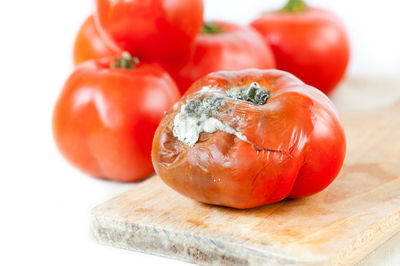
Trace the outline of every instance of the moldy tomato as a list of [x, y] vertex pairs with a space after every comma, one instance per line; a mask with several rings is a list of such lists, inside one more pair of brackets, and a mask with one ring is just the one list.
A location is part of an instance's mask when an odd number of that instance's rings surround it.
[[104, 32], [103, 35], [116, 42], [121, 49], [132, 53], [136, 55], [141, 59], [150, 60], [157, 60], [171, 58], [180, 55], [189, 51], [192, 42], [202, 27], [203, 21], [203, 0], [186, 0], [182, 1], [170, 0], [96, 0], [96, 11], [95, 15], [96, 22]]
[[95, 61], [88, 61], [79, 65], [68, 79], [56, 104], [53, 119], [53, 130], [56, 143], [62, 154], [74, 165], [83, 171], [95, 177], [120, 181], [138, 181], [150, 175], [153, 171], [151, 160], [151, 146], [154, 133], [166, 110], [172, 106], [180, 97], [179, 91], [170, 76], [158, 66], [136, 62], [126, 52], [121, 58], [106, 58]]
[[345, 154], [345, 135], [334, 106], [327, 96], [318, 90], [305, 84], [291, 74], [277, 70], [247, 70], [239, 71], [213, 73], [194, 83], [181, 100], [169, 110], [157, 129], [153, 142], [152, 159], [156, 171], [166, 184], [184, 195], [202, 202], [238, 208], [249, 208], [279, 201], [287, 197], [303, 197], [319, 192], [330, 184], [341, 169]]
[[249, 27], [245, 27], [225, 22], [215, 21], [217, 22], [208, 22], [204, 24], [202, 32], [196, 37], [192, 56], [183, 65], [176, 61], [165, 64], [163, 64], [164, 68], [168, 70], [171, 75], [177, 83], [179, 89], [184, 93], [194, 81], [209, 73], [224, 70], [238, 70], [250, 68], [257, 68], [264, 69], [275, 68], [275, 62], [273, 54], [269, 47], [265, 45], [263, 38], [256, 31]]
[[119, 48], [114, 44], [106, 43], [101, 37], [95, 25], [94, 21], [93, 16], [89, 16], [82, 25], [79, 31], [75, 40], [73, 56], [75, 65], [85, 61], [95, 59], [99, 59], [104, 57], [116, 55], [119, 51]]
[[335, 15], [326, 10], [306, 6], [303, 1], [295, 0], [290, 0], [288, 4], [280, 11], [270, 12], [265, 13], [259, 18], [254, 21], [251, 25], [263, 35], [267, 43], [273, 50], [277, 64], [277, 68], [294, 74], [306, 83], [319, 89], [325, 93], [330, 93], [344, 76], [349, 60], [349, 42], [343, 26]]

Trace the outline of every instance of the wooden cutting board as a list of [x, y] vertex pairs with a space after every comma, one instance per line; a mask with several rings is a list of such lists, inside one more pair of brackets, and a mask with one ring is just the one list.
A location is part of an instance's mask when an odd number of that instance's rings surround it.
[[341, 115], [344, 124], [348, 142], [348, 150], [343, 168], [339, 176], [326, 190], [308, 198], [292, 200], [285, 200], [279, 203], [248, 210], [238, 210], [201, 204], [180, 195], [168, 187], [156, 176], [142, 183], [131, 190], [98, 206], [92, 210], [92, 230], [95, 237], [102, 243], [118, 247], [166, 256], [205, 265], [350, 265], [356, 263], [400, 230], [400, 102], [390, 108], [368, 111], [345, 113]]

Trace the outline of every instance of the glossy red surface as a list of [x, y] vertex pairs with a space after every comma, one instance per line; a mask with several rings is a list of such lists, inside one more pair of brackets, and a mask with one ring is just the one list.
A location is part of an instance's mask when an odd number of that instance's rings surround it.
[[181, 96], [175, 84], [168, 74], [158, 66], [147, 64], [138, 64], [135, 69], [113, 69], [109, 67], [110, 59], [106, 58], [98, 61], [88, 61], [79, 65], [67, 80], [55, 106], [53, 121], [53, 130], [56, 143], [61, 153], [75, 166], [81, 170], [95, 177], [123, 181], [137, 181], [149, 176], [153, 171], [151, 160], [151, 146], [154, 133], [166, 110], [172, 106]]
[[114, 45], [110, 45], [105, 42], [101, 37], [95, 25], [94, 21], [93, 16], [89, 16], [82, 25], [79, 31], [75, 40], [74, 46], [73, 57], [75, 66], [76, 65], [85, 61], [89, 60], [98, 59], [114, 55], [121, 51], [119, 49], [114, 43]]
[[326, 10], [315, 8], [309, 8], [302, 12], [289, 13], [287, 12], [267, 12], [253, 22], [251, 25], [264, 36], [266, 42], [273, 50], [278, 69], [287, 71], [295, 75], [307, 84], [315, 87], [326, 93], [330, 93], [336, 86], [344, 76], [349, 61], [350, 47], [349, 42], [344, 27], [335, 15]]
[[[345, 135], [334, 106], [327, 96], [316, 89], [307, 85], [289, 73], [276, 70], [245, 70], [243, 71], [219, 72], [210, 74], [194, 84], [174, 108], [170, 109], [158, 128], [154, 138], [152, 153], [152, 158], [155, 169], [165, 183], [184, 195], [202, 202], [238, 208], [249, 208], [279, 201], [287, 197], [303, 197], [319, 192], [331, 183], [341, 169], [345, 155], [346, 146]], [[191, 147], [180, 141], [173, 135], [174, 119], [183, 105], [195, 98], [200, 99], [212, 95], [217, 95], [224, 98], [226, 104], [215, 117], [222, 122], [245, 135], [248, 141], [243, 141], [234, 135], [221, 131], [213, 133], [201, 133], [199, 141]], [[229, 88], [247, 86], [256, 81], [273, 94], [265, 105], [258, 105], [230, 98], [225, 93]]]
[[245, 27], [226, 22], [216, 21], [215, 23], [221, 28], [222, 32], [214, 34], [199, 34], [195, 41], [194, 51], [190, 59], [181, 64], [175, 60], [172, 62], [167, 62], [164, 66], [170, 73], [176, 82], [181, 92], [184, 93], [190, 86], [193, 82], [207, 74], [218, 71], [227, 70], [240, 70], [250, 68], [268, 69], [276, 67], [274, 57], [270, 48], [266, 46], [261, 35], [259, 35], [256, 31], [249, 27]]
[[102, 34], [109, 39], [115, 41], [122, 50], [130, 52], [142, 59], [148, 60], [172, 58], [181, 54], [190, 52], [191, 45], [195, 37], [201, 29], [203, 22], [203, 0], [197, 0], [130, 0], [96, 0], [96, 11], [95, 15], [96, 23], [103, 29]]

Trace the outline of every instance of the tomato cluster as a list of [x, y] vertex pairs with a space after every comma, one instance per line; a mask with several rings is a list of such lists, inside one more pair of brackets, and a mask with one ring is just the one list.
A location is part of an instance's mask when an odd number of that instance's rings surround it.
[[[203, 0], [182, 1], [160, 0], [96, 0], [94, 13], [83, 23], [76, 38], [73, 57], [76, 67], [66, 82], [56, 104], [53, 119], [53, 130], [56, 143], [62, 154], [76, 167], [95, 177], [126, 182], [142, 180], [154, 172], [151, 156], [153, 137], [165, 113], [178, 101], [182, 94], [188, 95], [188, 89], [193, 84], [191, 91], [199, 89], [205, 80], [196, 81], [212, 72], [250, 69], [279, 69], [291, 72], [307, 84], [312, 85], [326, 93], [331, 92], [344, 75], [349, 60], [349, 44], [343, 27], [334, 15], [325, 10], [309, 7], [300, 0], [290, 0], [283, 9], [265, 13], [249, 25], [243, 26], [221, 21], [203, 22]], [[329, 113], [327, 122], [337, 136], [328, 146], [335, 150], [337, 159], [330, 161], [323, 154], [325, 150], [316, 148], [322, 140], [331, 141], [328, 137], [312, 133], [310, 128], [304, 129], [302, 137], [308, 137], [307, 149], [320, 150], [310, 155], [301, 153], [292, 155], [298, 157], [298, 161], [289, 161], [297, 167], [286, 180], [293, 186], [271, 198], [275, 199], [287, 196], [303, 196], [320, 190], [330, 183], [341, 166], [345, 142], [335, 114], [327, 99], [314, 91], [298, 96], [291, 86], [308, 87], [296, 79], [288, 78], [279, 72], [242, 72], [250, 74], [250, 78], [269, 84], [273, 81], [287, 80], [287, 93], [275, 105], [287, 105], [300, 104], [307, 107], [298, 118], [282, 112], [282, 122], [271, 122], [290, 137], [294, 133], [289, 129], [282, 129], [296, 119], [304, 120], [308, 127], [313, 127], [309, 116], [317, 116], [319, 109], [314, 106], [327, 104], [321, 112]], [[185, 190], [182, 192], [202, 201], [237, 207], [247, 207], [274, 201], [251, 196], [252, 201], [242, 204], [227, 196], [226, 201], [214, 199], [211, 193], [208, 201]], [[304, 181], [317, 169], [324, 169], [327, 176], [314, 184], [315, 188], [309, 190], [302, 188]], [[216, 76], [220, 79], [227, 78], [236, 81], [228, 84], [242, 86], [244, 80], [236, 80], [240, 72], [231, 72], [237, 74]], [[156, 169], [162, 171], [158, 157], [166, 156], [169, 151], [153, 150], [153, 154], [156, 158]], [[276, 115], [274, 109], [265, 106], [263, 120], [267, 124], [269, 113]], [[156, 145], [172, 145], [168, 135], [163, 135]], [[219, 141], [216, 145], [232, 145], [231, 136]], [[300, 164], [301, 160], [309, 162], [319, 160], [318, 166]], [[227, 185], [226, 193], [236, 193], [238, 188]], [[280, 132], [271, 131], [267, 135], [276, 140]], [[309, 104], [313, 104], [316, 113], [312, 113]], [[275, 84], [277, 92], [282, 90]], [[296, 110], [295, 105], [287, 109]], [[169, 175], [164, 175], [165, 179], [169, 181]], [[297, 174], [304, 176], [296, 179]]]
[[[343, 26], [337, 17], [327, 10], [308, 6], [301, 0], [290, 0], [281, 10], [266, 12], [252, 22], [248, 28], [219, 21], [203, 23], [203, 0], [180, 1], [156, 0], [146, 1], [131, 0], [126, 1], [96, 0], [96, 8], [94, 15], [89, 17], [82, 26], [75, 41], [74, 60], [75, 64], [91, 59], [96, 59], [123, 51], [127, 51], [142, 60], [155, 61], [163, 66], [173, 78], [182, 93], [186, 91], [193, 82], [208, 73], [220, 70], [236, 70], [248, 68], [275, 68], [287, 71], [295, 75], [305, 82], [328, 94], [334, 89], [344, 76], [348, 64], [350, 51], [348, 38]], [[251, 28], [259, 32], [258, 36]], [[261, 44], [261, 37], [265, 42]]]

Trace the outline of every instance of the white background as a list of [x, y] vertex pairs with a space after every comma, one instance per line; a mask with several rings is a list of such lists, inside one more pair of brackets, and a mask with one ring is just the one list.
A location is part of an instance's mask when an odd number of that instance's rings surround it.
[[[78, 0], [61, 1], [49, 0], [38, 0], [12, 1], [2, 0], [0, 8], [0, 171], [0, 237], [0, 265], [29, 265], [37, 263], [44, 265], [69, 265], [74, 264], [109, 265], [178, 265], [182, 263], [153, 256], [125, 251], [98, 245], [91, 240], [88, 230], [89, 212], [92, 207], [115, 195], [134, 186], [134, 184], [121, 184], [96, 180], [82, 174], [66, 163], [57, 151], [52, 139], [51, 126], [51, 114], [54, 103], [63, 83], [72, 69], [72, 46], [75, 35], [81, 23], [92, 10], [92, 1]], [[348, 30], [352, 43], [352, 58], [349, 74], [400, 74], [400, 1], [379, 0], [349, 1], [342, 0], [330, 1], [308, 1], [329, 8], [342, 18]], [[265, 9], [282, 6], [283, 1], [247, 0], [207, 0], [206, 5], [206, 18], [218, 18], [245, 23]]]

